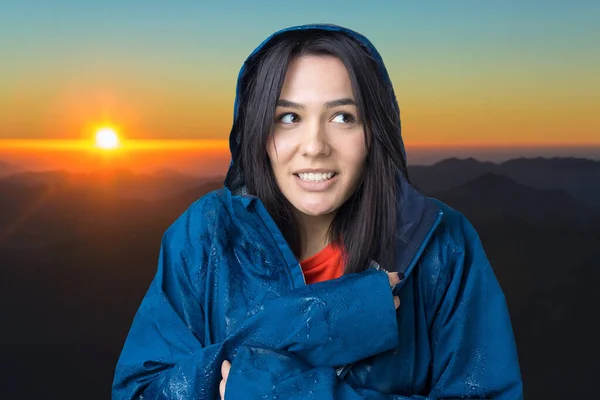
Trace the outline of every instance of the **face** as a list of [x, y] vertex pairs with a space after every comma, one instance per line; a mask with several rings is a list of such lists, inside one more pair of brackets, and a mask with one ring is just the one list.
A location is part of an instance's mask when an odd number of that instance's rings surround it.
[[367, 154], [363, 126], [359, 119], [348, 71], [338, 58], [331, 56], [303, 56], [295, 59], [290, 63], [276, 110], [272, 135], [268, 143], [267, 150], [278, 187], [302, 217], [332, 217], [339, 208], [356, 190], [363, 171]]

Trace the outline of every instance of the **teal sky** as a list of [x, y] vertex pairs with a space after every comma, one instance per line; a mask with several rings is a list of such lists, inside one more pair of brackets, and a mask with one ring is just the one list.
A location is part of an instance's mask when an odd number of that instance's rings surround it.
[[[124, 112], [119, 117], [149, 137], [224, 137], [230, 122], [234, 80], [241, 64], [250, 51], [272, 32], [287, 26], [315, 22], [328, 22], [347, 26], [365, 34], [382, 53], [397, 91], [402, 108], [405, 104], [414, 126], [432, 135], [430, 141], [442, 140], [465, 130], [464, 124], [440, 134], [440, 127], [426, 125], [427, 107], [433, 107], [440, 116], [455, 112], [462, 121], [482, 104], [498, 107], [532, 107], [532, 123], [537, 132], [530, 139], [536, 141], [547, 131], [554, 135], [564, 135], [568, 126], [574, 126], [582, 141], [590, 141], [597, 132], [600, 80], [600, 1], [512, 1], [435, 0], [425, 1], [241, 1], [129, 1], [3, 0], [0, 16], [0, 137], [71, 137], [85, 118], [95, 118], [97, 94], [90, 95], [89, 109], [81, 110], [87, 93], [95, 93], [102, 88], [116, 94]], [[556, 132], [539, 124], [560, 110], [571, 117], [558, 122], [565, 129]], [[138, 119], [151, 120], [152, 129], [135, 121], [134, 113]], [[474, 133], [466, 132], [463, 141], [472, 140]], [[76, 107], [81, 119], [70, 116]], [[498, 118], [499, 112], [487, 119]]]

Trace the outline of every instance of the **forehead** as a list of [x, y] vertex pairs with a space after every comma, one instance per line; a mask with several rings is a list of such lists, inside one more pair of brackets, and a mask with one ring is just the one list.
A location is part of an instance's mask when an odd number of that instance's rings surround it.
[[329, 100], [334, 97], [352, 97], [353, 94], [351, 81], [346, 68], [341, 60], [334, 56], [328, 55], [309, 55], [293, 58], [289, 64], [282, 90], [281, 97], [290, 100], [289, 95], [298, 98], [315, 99], [325, 99]]

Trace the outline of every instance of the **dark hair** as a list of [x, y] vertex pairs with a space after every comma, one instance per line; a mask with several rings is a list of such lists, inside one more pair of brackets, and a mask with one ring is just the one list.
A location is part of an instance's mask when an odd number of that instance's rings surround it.
[[345, 273], [359, 272], [368, 268], [370, 259], [377, 261], [383, 268], [391, 269], [395, 258], [394, 250], [399, 196], [398, 173], [402, 174], [408, 179], [401, 138], [400, 120], [390, 82], [383, 77], [378, 64], [368, 51], [358, 42], [342, 32], [313, 31], [290, 31], [279, 35], [266, 44], [246, 65], [248, 69], [243, 82], [238, 117], [234, 123], [232, 134], [241, 139], [239, 155], [234, 161], [229, 174], [237, 175], [237, 186], [244, 184], [249, 192], [261, 200], [280, 229], [296, 256], [300, 256], [303, 231], [299, 220], [295, 218], [292, 206], [279, 190], [272, 171], [266, 148], [275, 118], [276, 104], [282, 89], [289, 63], [294, 57], [306, 55], [333, 55], [342, 61], [349, 73], [360, 119], [363, 123], [368, 153], [362, 179], [356, 191], [338, 210], [329, 229], [330, 239], [343, 246], [345, 259]]

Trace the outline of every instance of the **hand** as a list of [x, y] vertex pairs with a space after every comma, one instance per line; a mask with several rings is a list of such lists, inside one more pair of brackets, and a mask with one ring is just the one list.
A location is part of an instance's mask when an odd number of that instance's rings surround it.
[[[400, 283], [401, 279], [398, 273], [392, 272], [394, 273], [392, 273], [387, 272], [388, 276], [390, 285], [391, 288], [395, 287], [398, 283]], [[393, 298], [394, 300], [394, 304], [396, 309], [398, 309], [400, 305], [400, 300], [398, 296], [394, 296]]]
[[222, 364], [221, 368], [222, 378], [219, 389], [220, 390], [221, 400], [225, 400], [225, 391], [228, 375], [231, 367], [231, 363], [229, 361], [225, 360]]

